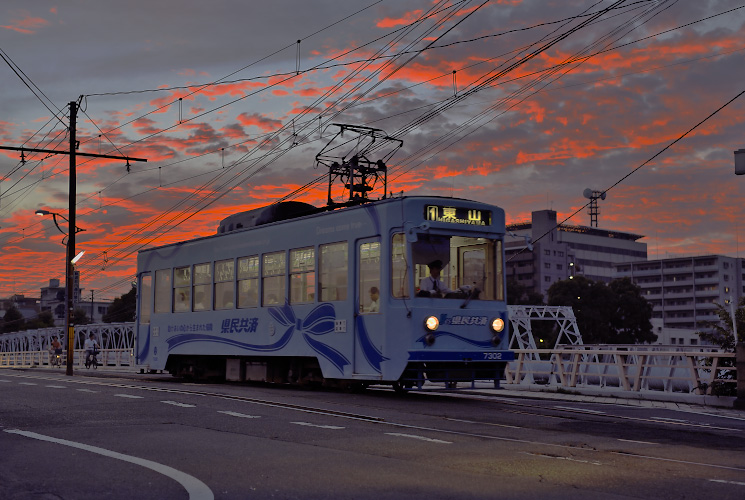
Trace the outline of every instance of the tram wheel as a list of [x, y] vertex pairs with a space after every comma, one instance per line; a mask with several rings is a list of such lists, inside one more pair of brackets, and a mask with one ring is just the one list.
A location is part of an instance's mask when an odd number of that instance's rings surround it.
[[403, 395], [407, 393], [407, 392], [404, 386], [401, 382], [394, 382], [392, 385], [393, 389], [396, 394]]

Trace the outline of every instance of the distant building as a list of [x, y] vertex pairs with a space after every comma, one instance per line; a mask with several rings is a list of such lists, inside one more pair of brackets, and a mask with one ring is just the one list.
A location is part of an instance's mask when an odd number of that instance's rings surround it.
[[700, 339], [695, 329], [672, 328], [664, 326], [662, 318], [652, 318], [650, 321], [657, 339], [654, 344], [674, 347], [685, 346], [691, 346], [695, 347], [708, 344]]
[[[59, 279], [50, 279], [48, 287], [42, 287], [39, 301], [40, 311], [51, 311], [55, 321], [55, 325], [60, 326], [65, 325], [66, 293], [64, 284], [61, 284]], [[93, 323], [100, 323], [111, 305], [111, 301], [96, 301], [90, 300], [86, 301], [82, 296], [83, 290], [79, 286], [79, 272], [76, 271], [73, 283], [73, 304], [74, 308], [83, 310]]]
[[[613, 278], [615, 264], [647, 259], [647, 245], [637, 241], [644, 236], [635, 234], [584, 226], [557, 224], [557, 213], [551, 210], [533, 211], [531, 222], [515, 223], [507, 226], [507, 231], [515, 236], [506, 235], [505, 242], [507, 277], [515, 280], [532, 291], [547, 295], [548, 288], [555, 282], [579, 275], [583, 275], [592, 280], [608, 282]], [[532, 251], [527, 248], [527, 237], [534, 243]]]
[[40, 311], [39, 306], [39, 300], [40, 299], [17, 294], [5, 299], [0, 300], [0, 317], [4, 317], [6, 311], [12, 307], [14, 307], [20, 311], [25, 320], [31, 319], [36, 317]]
[[614, 277], [630, 277], [642, 290], [642, 294], [653, 306], [653, 318], [661, 319], [664, 327], [681, 329], [704, 330], [707, 322], [716, 322], [720, 320], [716, 313], [716, 303], [729, 307], [730, 300], [736, 305], [745, 293], [744, 259], [715, 255], [702, 255], [704, 256], [671, 258], [618, 264], [615, 269]]
[[60, 286], [60, 279], [49, 279], [49, 286], [40, 288], [40, 311], [52, 311], [56, 326], [62, 326], [65, 322], [66, 299], [65, 295], [66, 291], [64, 286]]

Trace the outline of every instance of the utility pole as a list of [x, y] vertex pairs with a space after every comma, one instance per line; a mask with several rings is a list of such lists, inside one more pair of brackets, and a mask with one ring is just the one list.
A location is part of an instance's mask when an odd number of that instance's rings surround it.
[[90, 319], [91, 317], [91, 323], [94, 323], [94, 291], [95, 290], [91, 289], [91, 314]]
[[24, 152], [41, 152], [55, 154], [69, 154], [69, 197], [68, 218], [69, 224], [67, 236], [65, 276], [66, 282], [66, 312], [65, 329], [67, 337], [66, 362], [66, 375], [73, 376], [73, 365], [75, 334], [74, 329], [74, 279], [75, 237], [77, 231], [76, 220], [76, 156], [126, 160], [129, 169], [129, 161], [137, 161], [146, 162], [146, 159], [123, 156], [107, 155], [77, 152], [76, 123], [78, 106], [76, 102], [72, 100], [69, 104], [70, 111], [69, 134], [70, 139], [68, 151], [47, 150], [43, 149], [6, 147], [0, 146], [0, 150], [10, 150], [21, 151], [22, 161]]
[[76, 212], [76, 129], [77, 103], [73, 101], [69, 103], [70, 111], [70, 118], [69, 135], [70, 139], [69, 154], [69, 211], [68, 216], [69, 224], [66, 251], [66, 316], [65, 327], [67, 334], [67, 352], [66, 373], [69, 377], [73, 375], [73, 363], [75, 335], [74, 330], [74, 303], [73, 299], [74, 277], [74, 265], [72, 260], [75, 256]]

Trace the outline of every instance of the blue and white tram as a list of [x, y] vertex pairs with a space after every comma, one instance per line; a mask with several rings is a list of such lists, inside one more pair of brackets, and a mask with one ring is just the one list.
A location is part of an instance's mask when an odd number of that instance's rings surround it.
[[[232, 215], [222, 221], [216, 235], [140, 251], [138, 257], [138, 311], [136, 325], [136, 363], [144, 370], [167, 370], [177, 376], [222, 377], [234, 380], [351, 385], [390, 384], [397, 388], [421, 388], [426, 381], [453, 387], [455, 383], [488, 380], [498, 384], [507, 362], [515, 358], [509, 346], [505, 284], [503, 238], [505, 230], [504, 210], [495, 206], [461, 199], [433, 197], [400, 197], [324, 212], [306, 203], [290, 202]], [[440, 260], [439, 291], [422, 291], [432, 263]]]

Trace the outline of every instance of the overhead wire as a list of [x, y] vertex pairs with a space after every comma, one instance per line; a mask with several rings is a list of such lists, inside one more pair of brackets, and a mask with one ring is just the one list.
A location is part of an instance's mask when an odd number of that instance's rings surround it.
[[[312, 123], [313, 120], [309, 120], [308, 123]], [[100, 130], [100, 129], [99, 128], [99, 130]], [[275, 137], [276, 137], [276, 136], [275, 135]]]
[[[615, 36], [617, 41], [639, 26], [633, 24], [647, 15], [646, 23], [662, 11], [658, 10], [667, 2], [663, 2], [654, 6], [647, 11], [636, 15], [600, 38], [560, 64], [554, 66], [545, 71], [536, 72], [539, 76], [534, 80], [526, 84], [491, 106], [482, 111], [457, 127], [453, 128], [433, 141], [424, 146], [401, 162], [402, 163], [422, 155], [428, 149], [433, 149], [439, 144], [451, 140], [446, 145], [442, 146], [431, 156], [411, 166], [395, 177], [394, 180], [431, 158], [440, 152], [450, 147], [496, 118], [543, 90], [580, 65], [588, 61], [591, 56], [582, 57], [595, 46], [601, 44], [604, 40]], [[501, 108], [520, 96], [524, 96], [518, 101], [510, 105], [496, 116], [456, 138], [459, 133], [487, 115], [492, 111]], [[573, 67], [568, 67], [557, 77], [547, 83], [543, 83], [559, 71], [566, 64], [577, 64]], [[678, 0], [666, 0], [673, 3], [664, 8], [668, 8]], [[632, 26], [626, 32], [620, 33], [629, 26]], [[537, 89], [530, 92], [536, 85], [541, 85]], [[605, 43], [606, 48], [612, 41]], [[592, 54], [602, 53], [602, 50]]]
[[[739, 98], [745, 94], [745, 89], [724, 104], [672, 141], [648, 159], [630, 171], [602, 192], [606, 193], [619, 185], [639, 170], [650, 163], [666, 151], [686, 137], [692, 132]], [[534, 244], [539, 241], [556, 229], [560, 227], [590, 205], [592, 199], [578, 209], [533, 241]], [[509, 260], [513, 259], [525, 251], [524, 248], [512, 255]]]

